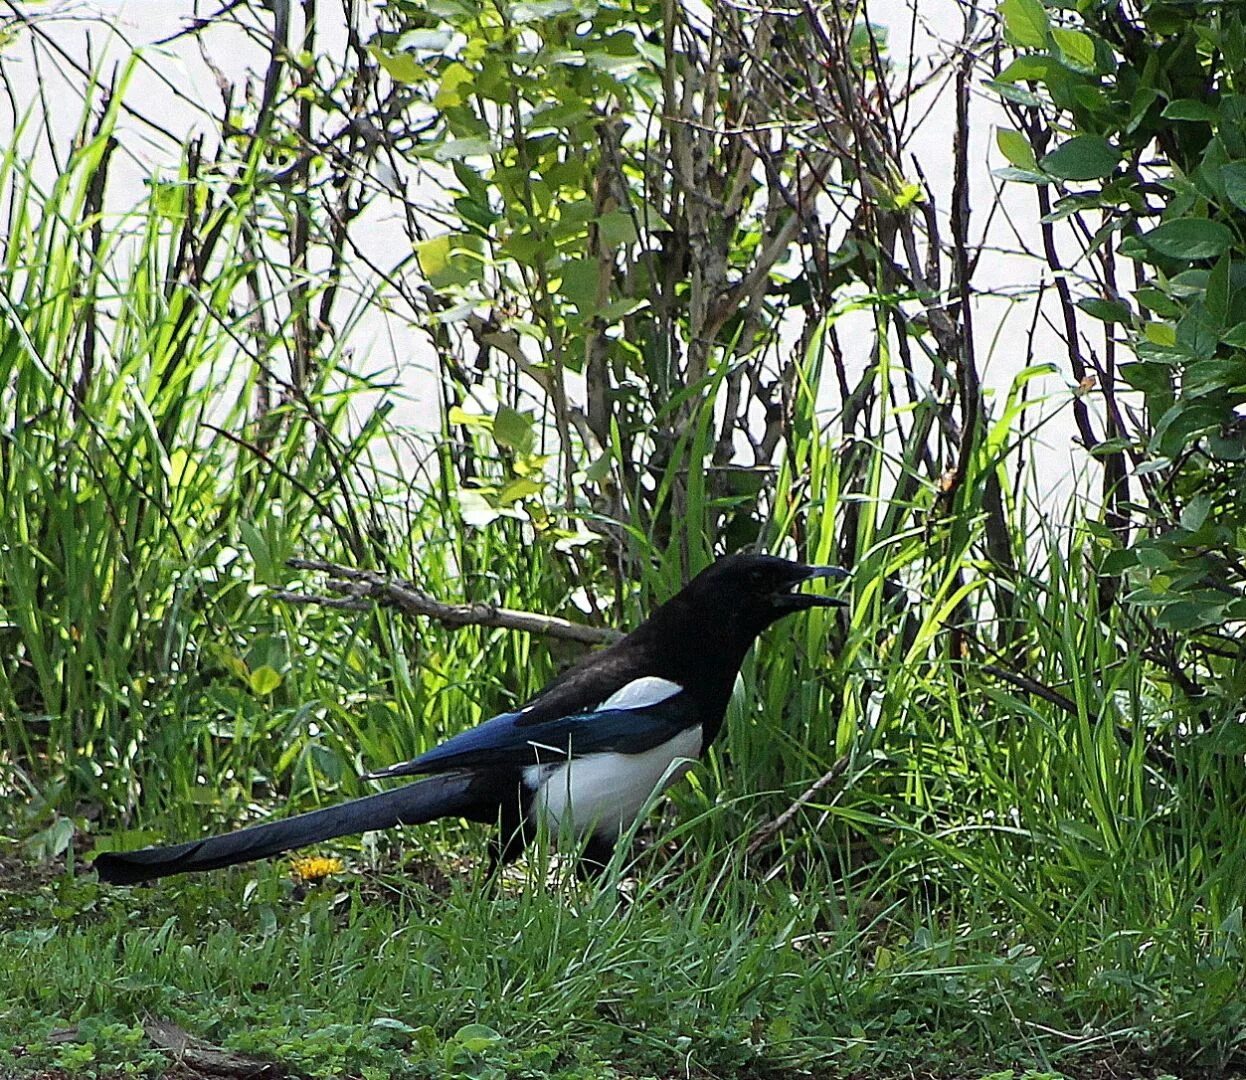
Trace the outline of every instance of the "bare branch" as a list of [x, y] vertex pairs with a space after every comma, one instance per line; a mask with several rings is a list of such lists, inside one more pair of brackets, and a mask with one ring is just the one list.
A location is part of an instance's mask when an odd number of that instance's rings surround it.
[[294, 569], [328, 574], [330, 591], [344, 595], [332, 596], [281, 589], [274, 592], [276, 598], [287, 602], [353, 610], [365, 610], [372, 604], [396, 608], [405, 614], [431, 618], [451, 628], [474, 625], [522, 631], [592, 645], [611, 644], [623, 635], [610, 628], [588, 626], [558, 617], [506, 608], [487, 603], [447, 604], [428, 596], [409, 582], [390, 578], [378, 572], [350, 567], [319, 560], [291, 559], [287, 564]]
[[800, 795], [786, 810], [769, 822], [756, 830], [746, 850], [747, 855], [754, 855], [793, 819], [800, 809], [806, 805], [845, 772], [850, 762], [850, 756], [844, 755], [837, 759], [828, 771], [821, 776]]

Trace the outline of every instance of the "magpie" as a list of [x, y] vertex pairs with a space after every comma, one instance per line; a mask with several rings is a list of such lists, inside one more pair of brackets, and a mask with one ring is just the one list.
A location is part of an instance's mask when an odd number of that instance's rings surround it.
[[335, 837], [454, 816], [500, 827], [489, 853], [494, 867], [519, 857], [544, 820], [552, 836], [576, 839], [581, 877], [598, 873], [650, 797], [683, 775], [719, 734], [740, 665], [759, 634], [781, 617], [808, 609], [843, 604], [832, 596], [794, 591], [809, 579], [848, 576], [841, 568], [807, 565], [768, 555], [738, 554], [715, 561], [625, 637], [569, 669], [518, 710], [503, 713], [445, 741], [416, 759], [365, 775], [371, 779], [419, 775], [415, 783], [309, 813], [187, 843], [96, 855], [93, 865], [104, 882], [124, 884], [251, 861]]

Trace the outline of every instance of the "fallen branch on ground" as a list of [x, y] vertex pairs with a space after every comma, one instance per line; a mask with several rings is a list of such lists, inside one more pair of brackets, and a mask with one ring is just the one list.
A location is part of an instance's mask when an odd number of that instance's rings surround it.
[[751, 856], [755, 854], [791, 821], [800, 809], [838, 778], [847, 769], [850, 759], [847, 754], [837, 759], [830, 769], [820, 777], [795, 800], [786, 810], [769, 822], [756, 830], [746, 850], [746, 855]]

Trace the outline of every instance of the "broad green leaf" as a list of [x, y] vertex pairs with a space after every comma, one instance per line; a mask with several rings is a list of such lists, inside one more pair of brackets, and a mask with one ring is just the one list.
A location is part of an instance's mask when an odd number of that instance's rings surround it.
[[1131, 312], [1129, 306], [1123, 302], [1097, 298], [1086, 298], [1078, 301], [1077, 306], [1091, 316], [1107, 323], [1129, 323], [1131, 316]]
[[521, 500], [540, 493], [544, 486], [543, 481], [522, 477], [514, 480], [504, 486], [498, 497], [498, 502], [502, 505], [510, 505]]
[[1219, 428], [1225, 420], [1225, 410], [1214, 404], [1205, 403], [1203, 398], [1192, 402], [1180, 397], [1160, 419], [1156, 424], [1149, 448], [1152, 453], [1175, 459], [1198, 437], [1211, 430]]
[[1049, 75], [1053, 67], [1058, 66], [1053, 58], [1037, 55], [1024, 55], [1015, 58], [1003, 70], [998, 77], [999, 81], [1006, 83], [1013, 83], [1025, 81], [1042, 81]]
[[1049, 185], [1053, 182], [1053, 178], [1045, 173], [1009, 166], [1003, 168], [992, 170], [992, 175], [1002, 179], [1015, 182], [1028, 183], [1039, 185]]
[[1042, 168], [1051, 175], [1066, 180], [1088, 180], [1101, 178], [1110, 174], [1119, 163], [1119, 153], [1103, 137], [1089, 135], [1081, 135], [1070, 139], [1043, 157], [1041, 161]]
[[1181, 527], [1191, 532], [1197, 532], [1206, 520], [1212, 504], [1212, 496], [1207, 493], [1199, 493], [1182, 510], [1180, 514], [1180, 523]]
[[1246, 210], [1246, 161], [1235, 161], [1221, 166], [1220, 175], [1227, 196], [1239, 209]]
[[1183, 600], [1163, 606], [1154, 618], [1157, 626], [1180, 633], [1215, 624], [1221, 620], [1224, 603], [1207, 604]]
[[1181, 309], [1166, 292], [1154, 287], [1146, 286], [1135, 291], [1134, 296], [1139, 305], [1146, 308], [1151, 312], [1164, 318], [1170, 318], [1179, 316]]
[[474, 79], [472, 72], [462, 64], [457, 62], [448, 66], [443, 73], [439, 87], [432, 104], [439, 109], [452, 108], [463, 104], [470, 92]]
[[466, 196], [455, 199], [454, 207], [464, 221], [478, 226], [483, 230], [487, 231], [501, 219], [501, 215], [493, 211], [487, 202], [481, 202]]
[[1186, 218], [1164, 222], [1149, 232], [1141, 235], [1140, 239], [1151, 251], [1166, 257], [1185, 260], [1216, 258], [1232, 245], [1233, 235], [1230, 229], [1222, 223], [1200, 218]]
[[1033, 172], [1037, 172], [1037, 162], [1034, 152], [1027, 139], [1020, 132], [1006, 128], [997, 128], [996, 133], [997, 146], [1011, 164], [1021, 169]]
[[525, 455], [531, 452], [535, 444], [535, 436], [532, 418], [506, 405], [500, 405], [494, 417], [493, 424], [493, 438], [498, 445], [512, 450], [518, 454]]
[[435, 145], [432, 149], [432, 158], [439, 162], [452, 162], [468, 157], [489, 155], [493, 148], [491, 143], [488, 139], [480, 137], [447, 140]]
[[1002, 0], [998, 7], [998, 12], [1003, 19], [1008, 36], [1013, 43], [1022, 47], [1041, 48], [1046, 46], [1050, 22], [1044, 6], [1037, 0]]
[[851, 30], [849, 42], [849, 51], [853, 60], [860, 64], [867, 64], [875, 49], [881, 57], [887, 55], [888, 33], [886, 27], [875, 23], [857, 22]]
[[1231, 283], [1233, 276], [1232, 259], [1230, 254], [1226, 253], [1217, 262], [1208, 275], [1204, 293], [1204, 301], [1207, 313], [1214, 322], [1214, 332], [1218, 335], [1228, 322], [1232, 297]]
[[988, 88], [993, 90], [1006, 100], [1030, 107], [1040, 107], [1043, 102], [1039, 96], [1029, 90], [1011, 83], [995, 80], [985, 80], [984, 85]]
[[631, 213], [625, 210], [614, 210], [601, 215], [597, 220], [600, 237], [603, 243], [612, 247], [636, 243], [638, 236], [636, 224]]
[[406, 84], [422, 82], [428, 78], [428, 72], [416, 58], [407, 52], [391, 52], [374, 46], [369, 50], [389, 76], [396, 82]]
[[1160, 96], [1158, 90], [1150, 86], [1142, 86], [1134, 94], [1131, 100], [1129, 117], [1124, 128], [1125, 135], [1134, 132], [1149, 112], [1153, 104]]
[[1093, 72], [1095, 68], [1095, 48], [1094, 41], [1089, 34], [1074, 29], [1053, 28], [1051, 33], [1063, 59], [1068, 66], [1083, 72]]
[[1214, 107], [1204, 102], [1193, 99], [1179, 99], [1169, 103], [1164, 109], [1161, 115], [1167, 119], [1214, 123], [1219, 120], [1219, 111]]
[[573, 0], [525, 0], [510, 6], [510, 17], [517, 25], [545, 20], [560, 15], [576, 12], [579, 6]]
[[561, 282], [557, 289], [558, 293], [572, 302], [582, 316], [586, 316], [593, 313], [596, 307], [598, 289], [601, 270], [597, 261], [592, 259], [569, 260], [561, 269]]
[[461, 1027], [454, 1036], [454, 1041], [473, 1054], [480, 1054], [502, 1041], [502, 1036], [495, 1030], [483, 1024], [473, 1023]]
[[609, 453], [603, 453], [593, 460], [584, 471], [585, 478], [594, 483], [601, 483], [609, 476], [613, 462]]
[[448, 30], [416, 29], [402, 34], [398, 39], [397, 45], [400, 50], [423, 50], [438, 53], [444, 53], [450, 46], [453, 40], [453, 36]]
[[250, 674], [249, 683], [252, 691], [257, 695], [266, 696], [272, 693], [281, 685], [282, 677], [275, 669], [268, 665], [263, 665]]
[[416, 245], [415, 252], [421, 270], [433, 288], [439, 289], [457, 285], [466, 285], [479, 280], [484, 272], [480, 256], [482, 245], [480, 238], [471, 234], [461, 233], [449, 233], [431, 238]]
[[1169, 323], [1152, 321], [1147, 323], [1143, 328], [1143, 334], [1146, 340], [1156, 345], [1167, 346], [1176, 345], [1176, 328]]

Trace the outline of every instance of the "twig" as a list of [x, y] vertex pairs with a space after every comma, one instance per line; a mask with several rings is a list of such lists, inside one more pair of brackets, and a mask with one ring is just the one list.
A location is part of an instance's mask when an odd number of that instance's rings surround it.
[[754, 855], [794, 818], [798, 811], [845, 772], [850, 762], [849, 754], [838, 758], [828, 771], [819, 778], [807, 789], [784, 811], [768, 823], [756, 830], [746, 850], [748, 856]]
[[153, 1046], [171, 1056], [175, 1065], [190, 1072], [239, 1080], [257, 1080], [295, 1075], [290, 1069], [280, 1063], [234, 1052], [194, 1037], [174, 1023], [163, 1019], [153, 1018], [143, 1023], [144, 1034]]
[[292, 559], [287, 564], [294, 569], [321, 572], [330, 576], [329, 588], [340, 597], [278, 589], [274, 596], [287, 602], [353, 610], [366, 610], [372, 603], [395, 608], [406, 614], [430, 618], [452, 628], [474, 625], [523, 631], [593, 645], [609, 644], [623, 636], [617, 631], [609, 628], [593, 627], [554, 616], [499, 607], [489, 603], [447, 604], [424, 594], [410, 582], [392, 579], [379, 572], [355, 568], [318, 560]]
[[1075, 717], [1079, 715], [1078, 705], [1070, 698], [1026, 675], [992, 664], [981, 665], [981, 671], [1011, 685], [1016, 688], [1034, 695], [1063, 710], [1070, 715]]

